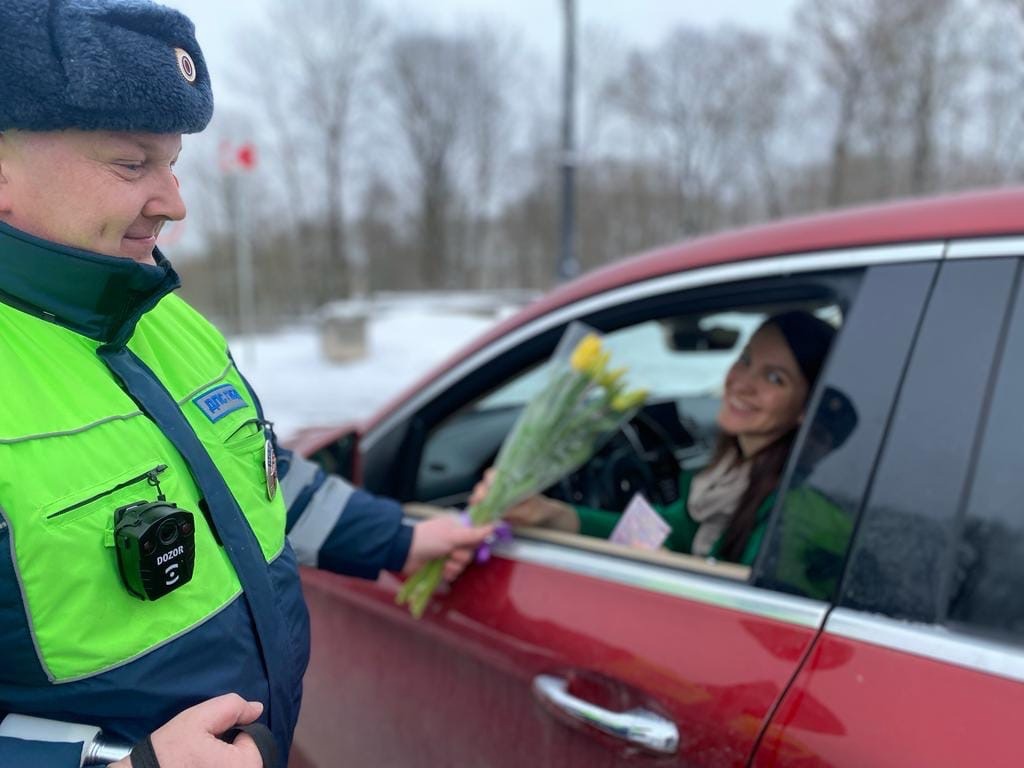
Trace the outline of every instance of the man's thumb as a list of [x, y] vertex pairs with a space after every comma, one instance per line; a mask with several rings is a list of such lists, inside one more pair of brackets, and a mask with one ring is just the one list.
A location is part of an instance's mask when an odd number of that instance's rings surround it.
[[461, 545], [474, 545], [482, 542], [494, 533], [494, 524], [486, 524], [488, 525], [459, 527], [455, 532], [456, 544]]
[[236, 725], [251, 723], [259, 717], [263, 710], [263, 703], [256, 701], [247, 701], [237, 694], [229, 693], [206, 701], [196, 707], [194, 713], [204, 730], [216, 736]]

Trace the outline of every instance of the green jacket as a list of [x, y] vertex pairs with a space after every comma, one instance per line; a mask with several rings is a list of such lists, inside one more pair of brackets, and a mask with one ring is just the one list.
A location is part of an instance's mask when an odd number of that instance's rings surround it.
[[[833, 596], [842, 570], [843, 560], [854, 527], [851, 515], [814, 488], [799, 483], [787, 492], [778, 532], [778, 546], [772, 577], [784, 590], [816, 599], [828, 600]], [[680, 476], [680, 496], [673, 504], [655, 506], [656, 510], [673, 528], [665, 544], [671, 550], [689, 554], [699, 524], [690, 517], [687, 506], [691, 482], [695, 472], [683, 471]], [[581, 523], [581, 533], [601, 538], [610, 536], [622, 514], [584, 507], [576, 507]], [[739, 561], [743, 565], [752, 565], [759, 552], [776, 496], [773, 491], [757, 509], [756, 525]], [[711, 550], [710, 556], [717, 558], [723, 541], [720, 537]]]
[[831, 599], [838, 585], [848, 544], [853, 532], [853, 517], [819, 491], [807, 485], [799, 484], [786, 493], [784, 510], [778, 531], [777, 563], [774, 567], [774, 579], [788, 591], [816, 599]]
[[[693, 540], [700, 524], [689, 515], [688, 504], [691, 482], [696, 472], [685, 470], [680, 473], [680, 491], [678, 499], [670, 505], [655, 505], [654, 508], [672, 528], [665, 545], [671, 550], [690, 554]], [[582, 534], [607, 539], [620, 519], [621, 513], [579, 506], [575, 508], [580, 518]], [[750, 566], [757, 556], [776, 496], [774, 492], [766, 497], [757, 510], [756, 523], [739, 563]], [[713, 546], [709, 556], [717, 559], [723, 542], [721, 536]]]

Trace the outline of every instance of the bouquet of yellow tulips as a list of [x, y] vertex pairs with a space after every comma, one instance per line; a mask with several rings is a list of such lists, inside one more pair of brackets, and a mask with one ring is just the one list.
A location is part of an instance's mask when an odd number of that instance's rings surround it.
[[[495, 475], [485, 498], [467, 511], [469, 522], [476, 526], [498, 521], [504, 511], [520, 501], [542, 491], [586, 462], [615, 430], [641, 406], [647, 395], [645, 390], [628, 388], [625, 381], [626, 368], [611, 368], [610, 353], [604, 348], [600, 334], [575, 322], [566, 332], [553, 356], [547, 384], [526, 406], [501, 447], [494, 466]], [[395, 599], [400, 604], [407, 604], [413, 615], [419, 619], [440, 581], [445, 559], [440, 558], [426, 564], [406, 581]]]

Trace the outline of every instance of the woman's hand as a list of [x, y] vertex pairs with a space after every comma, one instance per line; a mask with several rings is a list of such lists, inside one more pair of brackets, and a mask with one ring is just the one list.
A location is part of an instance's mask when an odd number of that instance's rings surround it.
[[[545, 527], [578, 534], [580, 526], [579, 516], [571, 505], [538, 494], [525, 500], [510, 508], [504, 513], [503, 518], [513, 525], [522, 526]], [[474, 488], [469, 500], [470, 506], [483, 501], [491, 486], [495, 476], [495, 470], [490, 468], [484, 472], [483, 478]]]

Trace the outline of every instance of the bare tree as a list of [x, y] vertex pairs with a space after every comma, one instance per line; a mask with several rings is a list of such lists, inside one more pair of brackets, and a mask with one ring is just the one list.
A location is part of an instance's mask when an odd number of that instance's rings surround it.
[[937, 188], [938, 127], [957, 109], [961, 91], [971, 79], [972, 65], [963, 42], [968, 39], [972, 18], [961, 0], [805, 0], [797, 12], [793, 48], [810, 64], [824, 98], [833, 102], [827, 203], [832, 206], [853, 200], [886, 198], [897, 194], [920, 194]]
[[1024, 110], [1021, 106], [1021, 99], [1024, 94], [1024, 0], [991, 0], [980, 4], [977, 13], [980, 19], [970, 55], [977, 68], [977, 79], [962, 106], [962, 119], [955, 153], [960, 172], [950, 182], [956, 184], [989, 184], [1021, 179], [1024, 159]]
[[869, 54], [867, 40], [872, 35], [870, 7], [873, 3], [860, 0], [805, 0], [796, 13], [796, 40], [801, 41], [795, 49], [807, 56], [830, 97], [836, 104], [831, 141], [827, 203], [831, 208], [844, 201], [844, 187], [856, 118], [861, 108], [866, 86]]
[[419, 273], [423, 285], [438, 287], [444, 278], [448, 239], [448, 218], [453, 204], [454, 188], [452, 157], [459, 131], [459, 96], [462, 79], [467, 70], [467, 57], [464, 43], [429, 33], [410, 33], [399, 36], [391, 46], [391, 64], [387, 80], [388, 90], [397, 107], [400, 128], [417, 173], [420, 254]]
[[500, 181], [510, 175], [509, 161], [516, 138], [518, 123], [512, 95], [526, 85], [522, 74], [525, 66], [519, 53], [526, 48], [517, 36], [486, 23], [476, 23], [466, 33], [469, 63], [461, 95], [464, 105], [459, 111], [463, 114], [465, 123], [460, 144], [462, 148], [463, 187], [468, 193], [463, 198], [467, 224], [464, 229], [457, 267], [464, 275], [464, 285], [479, 286], [493, 257], [494, 223], [498, 215]]
[[423, 285], [435, 287], [478, 282], [478, 253], [485, 247], [489, 229], [486, 222], [495, 216], [497, 170], [503, 165], [513, 117], [505, 84], [512, 73], [515, 46], [493, 28], [478, 24], [469, 34], [442, 35], [428, 31], [412, 31], [398, 36], [393, 42], [384, 86], [394, 105], [396, 127], [413, 168], [411, 186], [417, 199], [419, 271]]
[[[642, 164], [633, 166], [635, 173], [645, 163], [665, 178], [649, 187], [673, 190], [674, 200], [661, 214], [673, 225], [674, 236], [708, 231], [726, 223], [725, 211], [751, 183], [760, 188], [766, 216], [776, 214], [782, 207], [770, 168], [785, 97], [786, 68], [768, 37], [727, 27], [712, 31], [683, 27], [672, 30], [661, 44], [650, 50], [635, 50], [610, 88], [609, 96], [631, 125], [635, 138], [630, 143]], [[749, 168], [757, 169], [752, 180]]]
[[940, 126], [947, 111], [955, 110], [961, 93], [970, 79], [973, 67], [972, 55], [963, 42], [969, 37], [973, 27], [973, 15], [967, 11], [959, 0], [908, 0], [905, 22], [901, 28], [904, 34], [911, 94], [908, 100], [911, 144], [908, 188], [911, 195], [933, 191], [937, 186], [937, 161]]
[[[347, 182], [346, 161], [358, 88], [363, 84], [369, 62], [381, 42], [385, 23], [369, 0], [296, 0], [292, 3], [271, 5], [267, 28], [248, 32], [246, 44], [249, 79], [273, 134], [279, 168], [287, 189], [285, 205], [290, 214], [293, 235], [312, 230], [302, 224], [310, 216], [323, 221], [323, 248], [318, 250], [313, 239], [295, 240], [312, 278], [307, 287], [318, 303], [350, 292], [350, 281], [345, 206]], [[319, 250], [316, 267], [309, 271], [310, 252]]]
[[[579, 258], [588, 269], [636, 250], [718, 228], [828, 205], [1011, 181], [1024, 177], [1024, 0], [800, 0], [790, 41], [735, 28], [669, 30], [659, 45], [626, 49], [601, 30], [588, 29], [580, 53]], [[356, 266], [365, 266], [369, 289], [520, 284], [547, 288], [553, 276], [557, 203], [557, 76], [506, 30], [477, 23], [448, 34], [418, 27], [389, 38], [370, 0], [299, 0], [275, 4], [270, 26], [248, 33], [241, 92], [252, 96], [231, 115], [219, 110], [212, 138], [260, 129], [261, 167], [249, 177], [261, 308], [304, 309], [349, 290]], [[189, 272], [207, 274], [208, 301], [218, 302], [212, 286], [230, 283], [233, 228], [213, 145], [187, 177], [205, 197], [203, 224], [219, 262], [188, 264]], [[300, 266], [281, 256], [290, 252], [303, 261]]]

